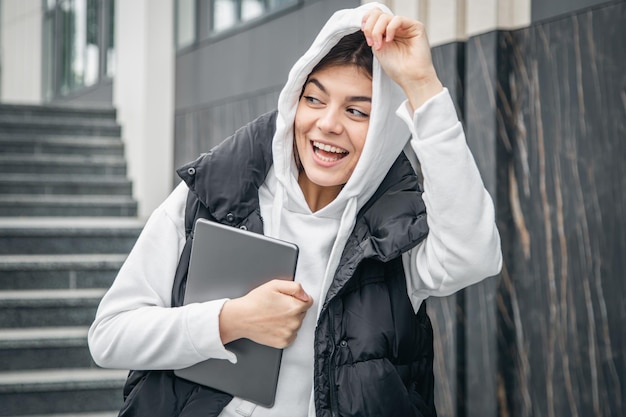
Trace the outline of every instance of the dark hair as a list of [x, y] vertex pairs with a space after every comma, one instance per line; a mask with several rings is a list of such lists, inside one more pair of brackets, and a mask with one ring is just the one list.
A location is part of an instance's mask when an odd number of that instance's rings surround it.
[[363, 31], [359, 30], [343, 37], [313, 69], [311, 73], [330, 67], [337, 66], [353, 65], [365, 72], [370, 78], [372, 77], [373, 57], [372, 50], [367, 44]]

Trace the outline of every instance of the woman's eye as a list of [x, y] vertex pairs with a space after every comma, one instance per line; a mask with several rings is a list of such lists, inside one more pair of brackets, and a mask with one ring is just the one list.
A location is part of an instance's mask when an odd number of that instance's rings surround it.
[[353, 108], [349, 108], [347, 111], [351, 114], [355, 116], [365, 118], [369, 117], [369, 115], [359, 110]]
[[321, 104], [321, 101], [318, 99], [314, 97], [310, 96], [303, 96], [303, 97], [308, 103], [313, 104]]

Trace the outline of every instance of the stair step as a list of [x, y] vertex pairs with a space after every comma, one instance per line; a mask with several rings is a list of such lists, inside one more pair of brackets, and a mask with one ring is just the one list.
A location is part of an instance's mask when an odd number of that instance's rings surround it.
[[0, 255], [0, 290], [49, 289], [102, 288], [108, 288], [112, 283], [118, 271], [126, 258], [127, 254], [85, 254], [81, 255]]
[[0, 194], [68, 194], [131, 195], [132, 189], [132, 184], [127, 178], [123, 177], [84, 175], [63, 175], [59, 174], [55, 175], [29, 174], [3, 174], [0, 180]]
[[[119, 411], [115, 410], [117, 411], [103, 412], [72, 413], [54, 414], [39, 414], [35, 415], [31, 414], [26, 415], [18, 416], [20, 417], [116, 417], [119, 415]], [[14, 416], [10, 416], [8, 417], [19, 417], [14, 414]]]
[[133, 218], [97, 218], [93, 217], [81, 218], [17, 218], [5, 217], [0, 219], [0, 244], [0, 255], [69, 254], [128, 254], [132, 248], [143, 226], [143, 221]]
[[54, 414], [83, 412], [90, 409], [91, 412], [117, 410], [122, 406], [122, 397], [121, 392], [128, 371], [95, 369], [56, 369], [54, 370], [26, 371], [4, 372], [0, 374], [0, 416], [9, 416], [41, 414], [49, 415]]
[[132, 185], [128, 178], [120, 127], [116, 121], [116, 110], [110, 106], [89, 108], [75, 105], [0, 105], [0, 263], [0, 416], [61, 417], [114, 417], [122, 405], [122, 389], [128, 372], [124, 370], [105, 370], [96, 366], [89, 352], [87, 334], [101, 299], [111, 284], [143, 228], [144, 221], [137, 218], [137, 204], [132, 197]]
[[74, 174], [126, 176], [126, 163], [124, 159], [118, 156], [60, 155], [48, 155], [6, 154], [0, 154], [0, 173], [31, 174], [43, 173], [50, 174]]
[[0, 216], [135, 216], [137, 212], [137, 203], [129, 196], [67, 195], [0, 195]]
[[121, 133], [121, 127], [113, 121], [107, 120], [73, 119], [66, 119], [30, 117], [23, 118], [7, 117], [0, 117], [0, 132], [9, 134], [16, 133], [23, 134], [27, 133], [32, 134], [59, 135], [81, 135], [110, 136], [119, 137]]
[[[72, 413], [54, 414], [39, 414], [35, 415], [31, 414], [26, 415], [18, 416], [20, 417], [116, 417], [119, 415], [119, 411], [115, 410], [117, 411], [103, 412]], [[14, 416], [10, 416], [8, 417], [19, 417], [14, 414]]]
[[78, 105], [66, 104], [61, 105], [47, 104], [41, 105], [19, 104], [0, 104], [0, 117], [5, 118], [28, 118], [32, 117], [43, 118], [51, 118], [82, 119], [86, 118], [90, 120], [116, 120], [116, 108], [109, 106], [94, 106], [86, 107], [82, 104]]
[[17, 153], [30, 155], [34, 154], [67, 155], [102, 155], [123, 156], [124, 146], [119, 137], [115, 138], [107, 137], [80, 137], [46, 136], [15, 134], [11, 135], [0, 133], [0, 154], [13, 154]]
[[87, 337], [88, 327], [60, 327], [52, 328], [0, 329], [0, 372], [23, 370], [86, 367], [95, 367], [90, 354], [87, 343]]
[[74, 289], [72, 290], [34, 290], [0, 291], [0, 328], [38, 327], [53, 326], [88, 326], [92, 323], [98, 305], [106, 289]]

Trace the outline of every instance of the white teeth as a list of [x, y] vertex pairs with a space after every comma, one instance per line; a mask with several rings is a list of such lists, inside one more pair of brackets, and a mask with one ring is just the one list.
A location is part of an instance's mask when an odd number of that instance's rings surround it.
[[343, 149], [339, 148], [326, 144], [321, 143], [314, 140], [313, 144], [315, 147], [323, 150], [327, 152], [337, 153], [338, 154], [342, 154], [347, 153], [347, 151]]
[[339, 157], [331, 158], [326, 157], [316, 152], [317, 157], [326, 162], [334, 162], [340, 159]]

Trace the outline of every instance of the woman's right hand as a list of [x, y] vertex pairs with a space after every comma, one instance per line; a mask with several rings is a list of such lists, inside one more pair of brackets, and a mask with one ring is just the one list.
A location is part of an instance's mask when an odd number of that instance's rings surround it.
[[375, 7], [364, 15], [362, 23], [362, 30], [368, 43], [372, 48], [373, 53], [381, 65], [386, 74], [396, 82], [404, 91], [414, 111], [431, 98], [443, 90], [443, 86], [437, 76], [432, 59], [431, 49], [424, 26], [421, 22], [407, 17], [390, 15]]
[[244, 296], [226, 301], [220, 314], [219, 321], [221, 341], [225, 344], [240, 338], [247, 338], [257, 343], [277, 348], [285, 348], [294, 341], [307, 311], [313, 305], [313, 300], [297, 282], [276, 279], [268, 282], [254, 289]]

